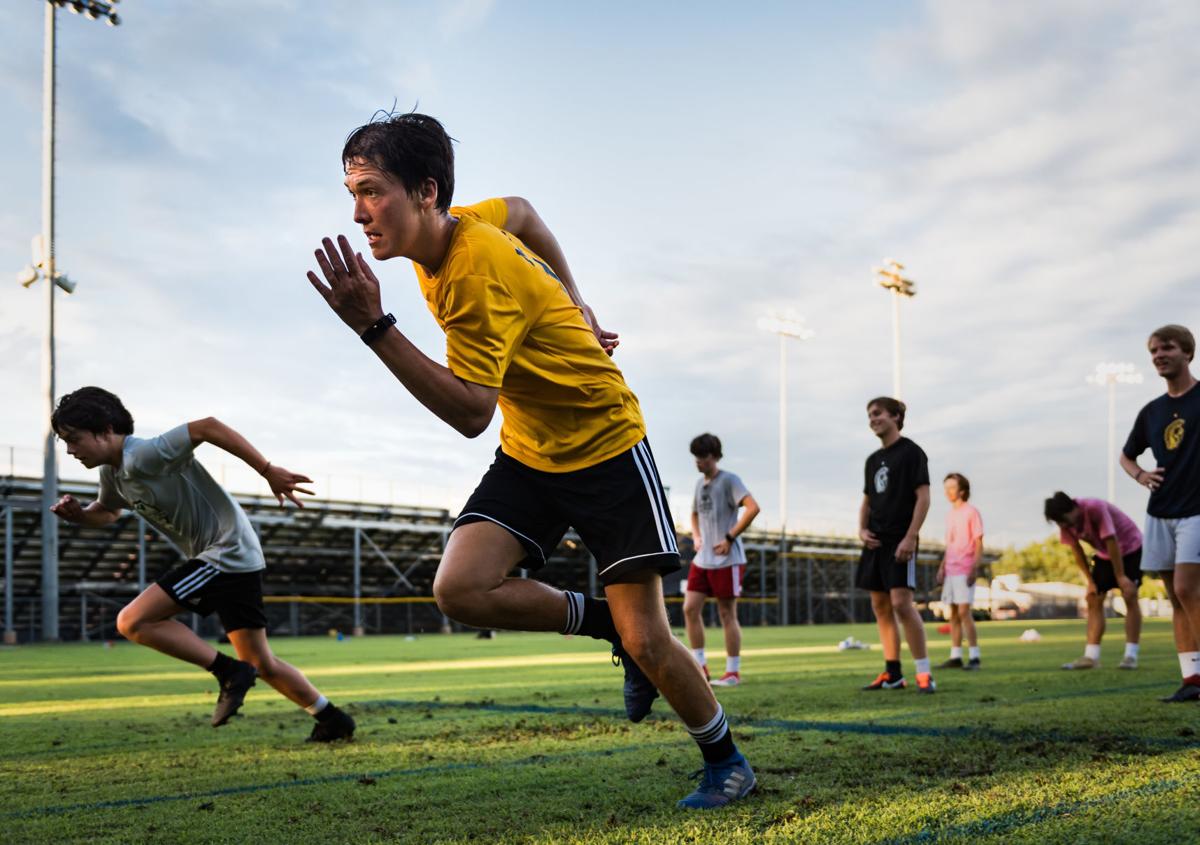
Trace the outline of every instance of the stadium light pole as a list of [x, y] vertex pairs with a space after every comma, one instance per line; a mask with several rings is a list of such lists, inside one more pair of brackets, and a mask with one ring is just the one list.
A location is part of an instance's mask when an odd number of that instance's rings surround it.
[[780, 366], [779, 370], [780, 390], [779, 447], [780, 543], [780, 570], [784, 576], [781, 580], [781, 624], [787, 624], [786, 583], [786, 551], [787, 495], [788, 489], [787, 472], [788, 468], [787, 455], [787, 342], [789, 338], [803, 341], [812, 338], [815, 333], [804, 325], [804, 318], [789, 310], [785, 312], [773, 311], [760, 318], [757, 323], [759, 329], [779, 336]]
[[1088, 383], [1106, 387], [1108, 395], [1108, 449], [1107, 466], [1108, 500], [1112, 503], [1115, 499], [1116, 437], [1115, 425], [1116, 393], [1116, 384], [1142, 384], [1143, 378], [1132, 363], [1118, 362], [1103, 362], [1096, 365], [1094, 372], [1085, 376]]
[[912, 298], [916, 295], [915, 282], [902, 276], [904, 265], [892, 259], [885, 259], [884, 266], [875, 269], [876, 281], [882, 287], [893, 292], [893, 394], [895, 399], [900, 399], [902, 390], [901, 367], [900, 301], [902, 297]]
[[43, 385], [47, 402], [43, 418], [45, 426], [41, 524], [42, 634], [44, 640], [59, 640], [58, 519], [48, 510], [58, 498], [55, 434], [49, 423], [55, 404], [55, 289], [60, 288], [71, 294], [76, 285], [55, 268], [54, 215], [56, 92], [56, 13], [60, 7], [93, 20], [103, 19], [111, 26], [119, 25], [120, 19], [114, 10], [117, 0], [44, 0], [43, 136], [42, 203], [42, 233], [34, 240], [33, 263], [18, 274], [18, 281], [27, 288], [40, 278], [46, 280], [47, 326], [43, 347]]

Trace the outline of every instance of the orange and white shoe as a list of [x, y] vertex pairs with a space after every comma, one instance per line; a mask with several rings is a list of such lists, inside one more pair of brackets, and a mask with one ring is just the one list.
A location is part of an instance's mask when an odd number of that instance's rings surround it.
[[933, 679], [931, 673], [917, 673], [917, 688], [919, 693], [926, 693], [931, 694], [935, 692], [936, 688], [936, 684]]
[[881, 672], [874, 681], [869, 684], [862, 687], [863, 690], [871, 691], [882, 690], [904, 689], [906, 686], [906, 682], [902, 675], [893, 680], [887, 672]]
[[712, 686], [728, 687], [735, 686], [740, 684], [740, 672], [726, 672], [720, 679], [710, 680]]

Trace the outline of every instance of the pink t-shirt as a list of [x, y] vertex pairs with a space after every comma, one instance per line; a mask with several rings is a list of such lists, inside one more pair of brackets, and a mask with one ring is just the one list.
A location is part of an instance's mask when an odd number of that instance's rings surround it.
[[1105, 539], [1114, 536], [1122, 556], [1142, 548], [1142, 535], [1140, 530], [1132, 520], [1115, 506], [1104, 500], [1096, 499], [1078, 498], [1074, 500], [1082, 512], [1083, 522], [1082, 528], [1077, 531], [1069, 526], [1060, 530], [1060, 539], [1065, 544], [1069, 544], [1071, 540], [1082, 540], [1094, 548], [1097, 556], [1107, 560], [1109, 556], [1106, 548]]
[[976, 541], [983, 537], [983, 525], [981, 517], [977, 509], [968, 503], [951, 508], [946, 520], [946, 528], [945, 575], [970, 575], [976, 563]]

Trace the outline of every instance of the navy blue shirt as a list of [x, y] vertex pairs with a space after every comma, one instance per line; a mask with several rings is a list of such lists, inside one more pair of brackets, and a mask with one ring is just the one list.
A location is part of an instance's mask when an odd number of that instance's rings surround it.
[[921, 448], [911, 440], [901, 437], [889, 447], [877, 450], [866, 460], [864, 491], [869, 503], [868, 529], [879, 537], [897, 541], [908, 532], [916, 505], [916, 489], [930, 484], [927, 457]]
[[1173, 397], [1165, 394], [1148, 403], [1139, 413], [1123, 450], [1126, 457], [1136, 460], [1147, 448], [1151, 449], [1157, 466], [1164, 469], [1163, 484], [1151, 492], [1147, 508], [1148, 515], [1163, 519], [1175, 519], [1200, 515], [1200, 383], [1181, 396]]

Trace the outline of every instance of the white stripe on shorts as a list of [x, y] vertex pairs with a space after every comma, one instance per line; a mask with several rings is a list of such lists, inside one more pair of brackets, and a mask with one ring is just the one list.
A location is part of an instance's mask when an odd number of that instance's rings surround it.
[[916, 555], [915, 551], [908, 561], [907, 580], [909, 589], [916, 591]]
[[462, 513], [455, 521], [451, 529], [456, 528], [462, 519], [469, 516], [478, 517], [484, 520], [489, 521], [507, 530], [516, 537], [523, 539], [533, 546], [538, 552], [544, 565], [546, 562], [546, 557], [539, 543], [522, 533], [489, 515], [477, 512]]
[[212, 565], [206, 564], [181, 581], [173, 586], [176, 597], [181, 599], [201, 588], [218, 575], [221, 571]]
[[632, 456], [645, 486], [663, 550], [669, 552], [678, 552], [674, 529], [666, 517], [667, 510], [660, 480], [644, 441], [633, 446]]

